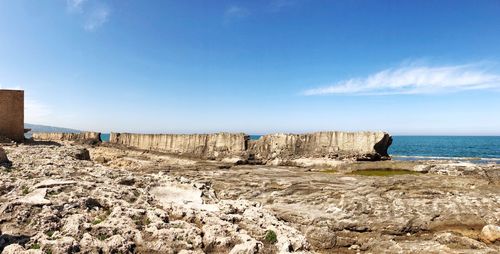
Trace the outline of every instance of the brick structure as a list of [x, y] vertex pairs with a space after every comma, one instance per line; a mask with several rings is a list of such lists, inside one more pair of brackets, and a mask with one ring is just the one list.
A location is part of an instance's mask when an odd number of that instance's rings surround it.
[[16, 90], [4, 90], [0, 89], [0, 135], [17, 142], [22, 142], [24, 139], [24, 91]]

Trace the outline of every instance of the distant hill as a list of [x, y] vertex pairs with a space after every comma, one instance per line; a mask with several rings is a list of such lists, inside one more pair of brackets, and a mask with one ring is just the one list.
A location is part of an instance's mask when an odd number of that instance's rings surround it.
[[78, 130], [51, 126], [40, 125], [25, 123], [25, 125], [24, 125], [26, 129], [31, 129], [31, 131], [25, 136], [30, 137], [32, 132], [53, 132], [72, 133], [78, 133], [82, 131]]

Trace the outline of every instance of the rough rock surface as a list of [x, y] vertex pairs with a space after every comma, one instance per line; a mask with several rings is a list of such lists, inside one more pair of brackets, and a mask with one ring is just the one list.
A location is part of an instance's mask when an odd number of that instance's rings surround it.
[[[84, 147], [64, 143], [60, 145], [19, 145], [5, 148], [13, 164], [10, 168], [0, 167], [0, 248], [6, 253], [278, 253], [288, 252], [349, 253], [500, 253], [500, 242], [495, 239], [500, 221], [500, 169], [496, 164], [482, 165], [448, 161], [402, 162], [389, 161], [344, 163], [333, 167], [294, 167], [251, 165], [236, 165], [222, 162], [191, 159], [156, 153], [108, 147], [88, 147], [92, 161], [78, 160], [74, 155]], [[405, 169], [413, 174], [384, 176], [366, 176], [354, 174], [357, 170], [382, 169]]]
[[318, 164], [328, 164], [335, 160], [347, 159], [362, 160], [373, 160], [390, 159], [386, 151], [392, 142], [391, 136], [383, 132], [319, 132], [307, 134], [276, 134], [266, 135], [255, 141], [250, 141], [248, 136], [242, 133], [236, 134], [229, 133], [176, 135], [172, 134], [144, 134], [112, 133], [109, 143], [151, 151], [156, 151], [177, 154], [189, 155], [199, 158], [215, 158], [227, 161], [233, 160], [241, 162], [264, 163], [275, 165], [291, 164], [295, 165]]
[[[500, 251], [499, 243], [486, 243], [480, 235], [484, 225], [500, 225], [500, 170], [497, 164], [477, 164], [448, 161], [399, 162], [395, 161], [345, 163], [333, 167], [308, 167], [304, 168], [267, 166], [235, 165], [223, 166], [219, 163], [198, 161], [177, 166], [171, 158], [143, 152], [118, 150], [110, 148], [98, 148], [91, 151], [92, 155], [104, 157], [109, 167], [124, 167], [137, 171], [154, 170], [168, 171], [169, 175], [193, 179], [199, 182], [210, 182], [218, 198], [225, 199], [244, 199], [259, 203], [267, 210], [271, 210], [279, 220], [285, 221], [304, 235], [312, 251], [323, 253], [475, 253], [496, 253]], [[386, 176], [365, 176], [352, 174], [358, 170], [370, 169], [407, 170], [413, 174]]]
[[234, 133], [195, 134], [141, 134], [119, 133], [111, 133], [110, 139], [110, 143], [122, 145], [146, 150], [150, 150], [178, 154], [190, 155], [203, 158], [221, 158], [233, 155], [237, 155], [241, 156], [245, 151], [248, 137], [242, 133], [232, 134]]
[[286, 161], [303, 157], [310, 158], [322, 158], [337, 159], [354, 158], [360, 160], [377, 160], [389, 158], [387, 150], [393, 141], [389, 134], [382, 132], [343, 132], [333, 131], [331, 132], [319, 132], [307, 134], [274, 134], [262, 136], [259, 140], [250, 142], [250, 152], [258, 159], [269, 161], [277, 160], [280, 161]]
[[[246, 200], [219, 199], [208, 182], [196, 182], [184, 177], [175, 177], [162, 170], [139, 172], [126, 170], [121, 167], [111, 168], [92, 161], [80, 160], [73, 156], [83, 147], [68, 144], [56, 145], [43, 145], [37, 144], [6, 148], [13, 163], [11, 168], [0, 167], [0, 252], [9, 253], [199, 253], [207, 252], [216, 253], [264, 253], [299, 251], [307, 252], [311, 247], [302, 233], [264, 208], [260, 203]], [[276, 233], [277, 241], [269, 242], [263, 237], [269, 229]]]
[[487, 225], [482, 229], [481, 234], [481, 239], [487, 243], [492, 243], [496, 241], [500, 241], [500, 226], [492, 225]]
[[39, 132], [37, 133], [33, 133], [33, 139], [37, 141], [76, 141], [76, 142], [96, 144], [101, 142], [101, 133], [97, 132], [92, 132], [70, 133], [43, 133]]

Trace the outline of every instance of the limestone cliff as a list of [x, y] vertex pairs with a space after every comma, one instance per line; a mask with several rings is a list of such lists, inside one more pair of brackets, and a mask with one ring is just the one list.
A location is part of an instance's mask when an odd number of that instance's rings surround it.
[[179, 154], [184, 154], [204, 158], [218, 158], [239, 157], [245, 159], [255, 160], [266, 163], [276, 159], [284, 162], [295, 159], [307, 158], [345, 159], [368, 160], [374, 160], [389, 159], [387, 150], [393, 140], [388, 133], [380, 132], [333, 132], [320, 132], [308, 134], [274, 134], [266, 135], [255, 141], [249, 141], [248, 136], [242, 133], [236, 134], [226, 133], [204, 134], [145, 134], [111, 133], [110, 143], [148, 150]]
[[391, 136], [384, 132], [348, 132], [330, 131], [328, 132], [319, 132], [307, 134], [276, 134], [264, 135], [258, 140], [250, 142], [249, 147], [250, 153], [257, 159], [267, 161], [278, 159], [283, 160], [294, 159], [303, 157], [310, 158], [319, 158], [342, 159], [351, 158], [359, 160], [372, 160], [389, 159], [387, 151], [392, 142]]
[[141, 134], [119, 133], [111, 133], [110, 138], [110, 143], [143, 149], [178, 154], [192, 155], [197, 157], [208, 158], [218, 158], [234, 156], [240, 156], [246, 151], [246, 147], [248, 136], [242, 133], [235, 133], [193, 134]]
[[70, 133], [44, 133], [40, 132], [38, 133], [33, 133], [33, 139], [37, 141], [74, 141], [86, 143], [97, 143], [101, 142], [101, 133], [97, 132], [92, 132]]

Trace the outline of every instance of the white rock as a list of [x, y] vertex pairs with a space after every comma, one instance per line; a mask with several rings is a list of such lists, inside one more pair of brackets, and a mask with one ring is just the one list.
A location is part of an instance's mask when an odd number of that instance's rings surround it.
[[43, 180], [43, 181], [35, 185], [33, 188], [41, 188], [57, 186], [64, 185], [76, 184], [76, 181], [59, 180], [55, 179], [46, 179], [48, 180]]
[[489, 225], [484, 226], [481, 232], [481, 238], [484, 242], [491, 243], [500, 240], [500, 226], [492, 225], [491, 224]]
[[15, 203], [33, 205], [47, 205], [51, 203], [51, 201], [46, 199], [45, 198], [47, 190], [48, 189], [42, 188], [44, 189], [36, 189], [25, 196], [17, 200]]

